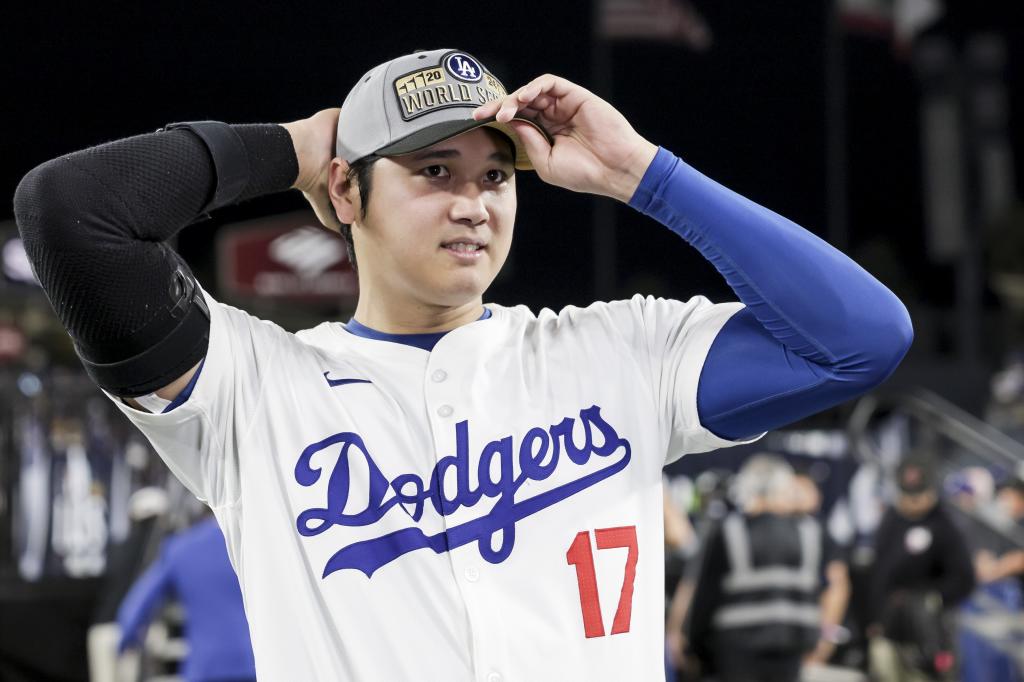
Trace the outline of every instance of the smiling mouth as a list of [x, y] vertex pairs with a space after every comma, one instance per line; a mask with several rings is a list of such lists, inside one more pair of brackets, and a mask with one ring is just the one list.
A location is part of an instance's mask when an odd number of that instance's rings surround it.
[[441, 248], [460, 259], [475, 259], [480, 257], [486, 250], [486, 245], [472, 242], [449, 242], [441, 245]]

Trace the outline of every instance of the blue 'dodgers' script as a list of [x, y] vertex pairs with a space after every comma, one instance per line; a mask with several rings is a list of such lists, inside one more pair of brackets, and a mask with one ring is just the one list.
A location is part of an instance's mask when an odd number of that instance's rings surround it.
[[[311, 465], [314, 455], [330, 448], [337, 448], [326, 491], [326, 507], [307, 509], [297, 516], [297, 530], [304, 536], [315, 536], [335, 526], [367, 526], [375, 523], [397, 504], [415, 521], [419, 521], [429, 503], [437, 513], [448, 517], [461, 507], [473, 507], [483, 498], [496, 499], [489, 513], [431, 536], [414, 526], [345, 546], [328, 559], [322, 577], [343, 569], [355, 569], [370, 577], [378, 569], [408, 552], [427, 547], [440, 554], [476, 540], [481, 556], [492, 564], [504, 561], [513, 550], [517, 521], [559, 502], [623, 470], [630, 461], [631, 447], [601, 415], [597, 405], [579, 411], [579, 429], [571, 416], [546, 429], [538, 427], [529, 429], [517, 445], [511, 435], [487, 443], [481, 450], [477, 466], [477, 487], [470, 482], [469, 421], [456, 423], [456, 454], [440, 458], [426, 481], [413, 473], [400, 474], [388, 482], [360, 435], [353, 432], [340, 432], [306, 447], [299, 456], [294, 472], [296, 481], [303, 486], [314, 486], [321, 478], [322, 468]], [[541, 481], [550, 477], [565, 460], [580, 467], [594, 456], [608, 459], [607, 465], [530, 498], [516, 501], [515, 494], [526, 481]], [[366, 508], [346, 513], [352, 483], [350, 471], [353, 458], [362, 458], [369, 470]], [[454, 495], [442, 485], [449, 468], [455, 471]], [[492, 537], [501, 532], [499, 547], [492, 547]]]

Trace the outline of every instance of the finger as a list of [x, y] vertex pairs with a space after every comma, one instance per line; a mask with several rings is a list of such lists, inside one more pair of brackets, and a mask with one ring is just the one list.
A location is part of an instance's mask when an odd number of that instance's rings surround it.
[[560, 111], [572, 112], [582, 102], [583, 96], [589, 93], [585, 90], [557, 76], [545, 75], [524, 86], [503, 101], [496, 116], [501, 121], [505, 122], [505, 117], [515, 116], [515, 109], [521, 111], [526, 108], [533, 109], [541, 113], [551, 114], [554, 108], [558, 107]]
[[546, 94], [542, 94], [533, 99], [529, 106], [531, 108], [542, 111], [550, 107], [555, 104], [556, 100], [552, 97]]
[[520, 110], [515, 118], [523, 118], [531, 120], [535, 120], [542, 116], [543, 112], [542, 110], [538, 110], [531, 107], [528, 107]]
[[495, 115], [495, 119], [500, 122], [508, 122], [517, 114], [521, 106], [515, 97], [511, 97], [503, 101], [499, 109]]
[[551, 147], [544, 135], [531, 124], [516, 120], [512, 120], [508, 124], [515, 132], [520, 139], [535, 170], [547, 169], [547, 160], [551, 152]]
[[515, 101], [523, 89], [529, 86], [525, 86], [501, 98], [484, 103], [475, 109], [472, 115], [475, 120], [480, 120], [497, 115], [501, 108], [511, 101]]
[[[567, 97], [571, 98], [588, 92], [584, 89], [563, 78], [548, 73], [537, 78], [522, 87], [517, 92], [517, 96], [520, 101], [527, 104], [532, 103], [536, 106], [546, 107], [551, 103]], [[541, 99], [545, 100], [545, 104], [536, 104]]]
[[499, 100], [493, 100], [482, 105], [473, 111], [473, 119], [479, 120], [493, 116], [504, 122], [511, 119], [520, 108], [531, 105], [538, 97], [546, 96], [544, 108], [548, 107], [558, 97], [570, 94], [569, 81], [550, 74], [545, 74], [538, 77]]
[[476, 120], [481, 120], [492, 117], [496, 113], [498, 108], [503, 100], [499, 99], [489, 101], [473, 110], [472, 117]]
[[533, 107], [536, 99], [554, 89], [555, 85], [553, 76], [546, 75], [535, 79], [526, 85], [520, 88], [503, 100], [495, 116], [498, 121], [505, 122], [512, 119], [519, 111], [529, 107]]
[[516, 117], [520, 118], [535, 119], [548, 113], [550, 108], [553, 104], [553, 102], [549, 102], [546, 104], [542, 104], [540, 97], [528, 105], [519, 109]]

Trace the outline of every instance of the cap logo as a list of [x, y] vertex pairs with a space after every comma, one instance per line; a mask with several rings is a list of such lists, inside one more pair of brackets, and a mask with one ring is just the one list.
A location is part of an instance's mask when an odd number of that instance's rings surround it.
[[475, 83], [480, 81], [483, 74], [483, 70], [479, 63], [471, 57], [463, 53], [456, 52], [448, 55], [444, 60], [444, 67], [451, 75], [458, 79], [466, 82]]
[[474, 59], [463, 53], [453, 52], [444, 58], [441, 65], [426, 68], [400, 76], [393, 81], [393, 88], [402, 120], [407, 121], [438, 110], [453, 107], [474, 108], [488, 101], [506, 96], [506, 90], [498, 80], [485, 71]]

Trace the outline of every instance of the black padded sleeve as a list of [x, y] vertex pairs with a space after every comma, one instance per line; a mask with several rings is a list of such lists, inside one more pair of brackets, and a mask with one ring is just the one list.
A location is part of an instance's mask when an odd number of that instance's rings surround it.
[[297, 176], [298, 167], [289, 133], [279, 125], [234, 125], [204, 122], [191, 128], [174, 128], [112, 142], [51, 160], [32, 170], [19, 184], [14, 199], [15, 216], [33, 269], [59, 318], [67, 329], [90, 376], [107, 391], [130, 398], [152, 392], [176, 379], [206, 355], [210, 316], [189, 268], [164, 242], [212, 208], [289, 188]]

